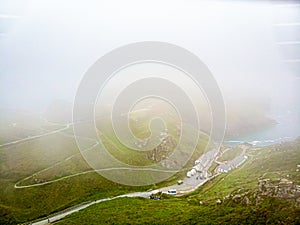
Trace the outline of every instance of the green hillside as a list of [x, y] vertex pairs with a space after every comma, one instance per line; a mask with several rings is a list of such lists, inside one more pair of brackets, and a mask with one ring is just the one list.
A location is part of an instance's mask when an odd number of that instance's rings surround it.
[[[295, 141], [263, 148], [252, 148], [247, 154], [249, 157], [245, 164], [227, 174], [220, 175], [194, 192], [186, 196], [180, 197], [163, 197], [158, 201], [148, 199], [132, 198], [117, 199], [112, 201], [97, 204], [63, 219], [59, 224], [160, 224], [300, 224], [300, 192], [299, 188], [300, 178], [300, 173], [297, 167], [300, 161], [300, 139]], [[263, 190], [258, 184], [259, 179], [264, 181], [267, 179], [273, 185], [277, 186], [282, 189], [274, 193], [273, 188]], [[286, 187], [290, 192], [287, 196], [279, 193], [283, 193]]]
[[[67, 130], [17, 144], [3, 147], [0, 148], [0, 224], [13, 224], [30, 221], [56, 212], [83, 202], [104, 198], [137, 191], [144, 191], [150, 188], [153, 189], [171, 183], [176, 183], [177, 179], [183, 178], [187, 170], [193, 165], [194, 161], [203, 153], [208, 139], [206, 135], [202, 134], [195, 152], [182, 171], [162, 183], [154, 184], [143, 187], [132, 187], [118, 184], [105, 179], [95, 172], [90, 167], [82, 157], [77, 146], [70, 126]], [[116, 139], [109, 129], [102, 129], [99, 134], [105, 145], [113, 153], [115, 149], [122, 153], [122, 160], [133, 164], [144, 165], [154, 162], [147, 156], [147, 152], [143, 153], [136, 152], [121, 145]], [[137, 135], [143, 137], [147, 134], [148, 130], [145, 130], [147, 120], [142, 120], [144, 123], [136, 124], [131, 124], [132, 128]], [[167, 124], [173, 123], [174, 118], [168, 117]], [[145, 119], [146, 115], [135, 114], [135, 115]], [[95, 142], [89, 141], [88, 145], [92, 146]], [[15, 185], [21, 188], [15, 188]]]

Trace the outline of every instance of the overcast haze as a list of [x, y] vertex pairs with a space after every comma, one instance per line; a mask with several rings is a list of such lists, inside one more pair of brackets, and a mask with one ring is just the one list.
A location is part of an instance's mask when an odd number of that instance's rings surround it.
[[114, 48], [134, 42], [148, 40], [169, 42], [185, 48], [196, 54], [210, 69], [220, 86], [225, 96], [225, 100], [229, 101], [230, 97], [257, 97], [278, 107], [278, 111], [291, 111], [299, 105], [299, 76], [300, 6], [297, 2], [287, 5], [265, 1], [224, 1], [220, 2], [214, 1], [105, 1], [32, 1], [0, 0], [0, 108], [17, 108], [40, 112], [44, 111], [51, 101], [55, 99], [65, 99], [73, 102], [77, 87], [86, 70], [100, 57]]

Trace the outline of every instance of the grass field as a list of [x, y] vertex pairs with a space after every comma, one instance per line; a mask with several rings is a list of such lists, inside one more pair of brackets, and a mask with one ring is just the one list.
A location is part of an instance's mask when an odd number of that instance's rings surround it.
[[228, 148], [230, 149], [224, 152], [223, 153], [217, 160], [221, 162], [233, 160], [236, 157], [240, 155], [243, 151], [244, 150], [240, 147], [237, 147], [233, 148]]
[[[118, 199], [111, 201], [94, 205], [77, 213], [71, 215], [62, 220], [59, 224], [167, 224], [300, 224], [300, 209], [285, 200], [271, 197], [266, 197], [261, 204], [247, 206], [230, 202], [217, 205], [216, 200], [221, 199], [232, 192], [242, 188], [249, 191], [255, 191], [257, 187], [258, 178], [267, 177], [274, 179], [287, 178], [298, 184], [300, 183], [300, 172], [295, 170], [300, 161], [300, 138], [296, 142], [289, 143], [257, 149], [253, 148], [248, 152], [249, 160], [241, 167], [231, 171], [230, 173], [221, 175], [212, 180], [194, 192], [182, 197], [171, 197], [163, 198], [159, 201], [154, 201], [149, 199], [131, 198]], [[201, 206], [198, 201], [202, 201]]]
[[[185, 176], [186, 170], [193, 165], [194, 161], [203, 153], [208, 139], [206, 135], [202, 134], [196, 150], [183, 170], [162, 183], [155, 184], [143, 187], [131, 187], [114, 183], [102, 177], [91, 169], [82, 157], [77, 146], [70, 127], [69, 129], [58, 133], [14, 145], [0, 148], [0, 224], [19, 223], [33, 220], [37, 218], [42, 217], [80, 203], [87, 201], [109, 197], [136, 191], [144, 191], [150, 188], [157, 188], [172, 183]], [[154, 162], [145, 157], [145, 153], [140, 153], [124, 147], [108, 129], [104, 129], [99, 132], [101, 138], [106, 146], [112, 153], [116, 149], [123, 154], [121, 158], [123, 161], [138, 165], [143, 165]], [[146, 123], [142, 119], [143, 123], [136, 124], [132, 124], [132, 128], [136, 134], [144, 138], [149, 132], [146, 128]], [[32, 185], [56, 180], [71, 175], [72, 177], [40, 186], [18, 189], [14, 188], [15, 183], [19, 186], [26, 185]], [[51, 125], [42, 123], [40, 126], [42, 130], [53, 130], [56, 128], [62, 128], [58, 125]], [[144, 118], [152, 115], [141, 115], [135, 114], [135, 117]], [[167, 123], [171, 124], [174, 118], [166, 117]], [[175, 132], [175, 128], [170, 125], [170, 133]], [[79, 173], [91, 171], [91, 172], [84, 174]]]
[[38, 116], [34, 114], [27, 112], [17, 112], [13, 110], [2, 110], [1, 108], [0, 123], [0, 144], [2, 144], [31, 136], [37, 135], [42, 133], [46, 131], [41, 127], [46, 125], [48, 124], [44, 121]]
[[271, 199], [263, 205], [246, 207], [247, 206], [221, 206], [213, 205], [201, 206], [189, 201], [178, 199], [169, 199], [156, 201], [145, 199], [136, 199], [124, 198], [92, 206], [80, 212], [74, 214], [58, 223], [59, 224], [295, 224], [299, 223], [299, 209], [295, 209], [287, 203], [275, 199]]

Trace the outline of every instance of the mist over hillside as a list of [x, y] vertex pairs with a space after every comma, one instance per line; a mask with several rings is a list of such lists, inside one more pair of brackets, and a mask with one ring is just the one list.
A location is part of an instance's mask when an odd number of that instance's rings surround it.
[[192, 224], [300, 224], [300, 1], [197, 0], [154, 0], [150, 1], [136, 0], [86, 1], [60, 0], [0, 0], [0, 224]]
[[[238, 99], [234, 98], [226, 102], [227, 117], [227, 126], [225, 136], [229, 138], [233, 138], [263, 129], [267, 129], [273, 127], [277, 125], [277, 121], [270, 116], [269, 117], [270, 110], [267, 103], [262, 103], [260, 99], [254, 99], [246, 98]], [[71, 102], [66, 101], [57, 99], [48, 106], [46, 111], [41, 115], [50, 122], [64, 124], [72, 122], [72, 106]], [[201, 112], [201, 116], [200, 120], [201, 126], [201, 130], [207, 133], [210, 133], [211, 126], [212, 122], [209, 113], [209, 109], [207, 105], [203, 101], [203, 99], [199, 99], [199, 109]], [[138, 110], [153, 108], [161, 109], [164, 104], [168, 106], [168, 102], [163, 104], [156, 101], [150, 99], [138, 107]], [[110, 112], [109, 107], [104, 108], [100, 106], [99, 110], [104, 110], [98, 112], [108, 117], [110, 117]], [[95, 116], [97, 117], [97, 113]]]

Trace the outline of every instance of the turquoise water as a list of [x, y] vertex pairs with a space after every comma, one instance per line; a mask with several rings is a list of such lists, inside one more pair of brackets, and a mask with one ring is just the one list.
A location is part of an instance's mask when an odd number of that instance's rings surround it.
[[293, 140], [300, 136], [300, 103], [288, 109], [282, 110], [275, 109], [273, 114], [269, 115], [269, 117], [275, 119], [278, 123], [278, 124], [270, 128], [259, 131], [253, 132], [243, 136], [237, 138], [225, 139], [224, 144], [229, 145], [234, 145], [246, 142], [250, 143], [257, 146], [264, 146]]

